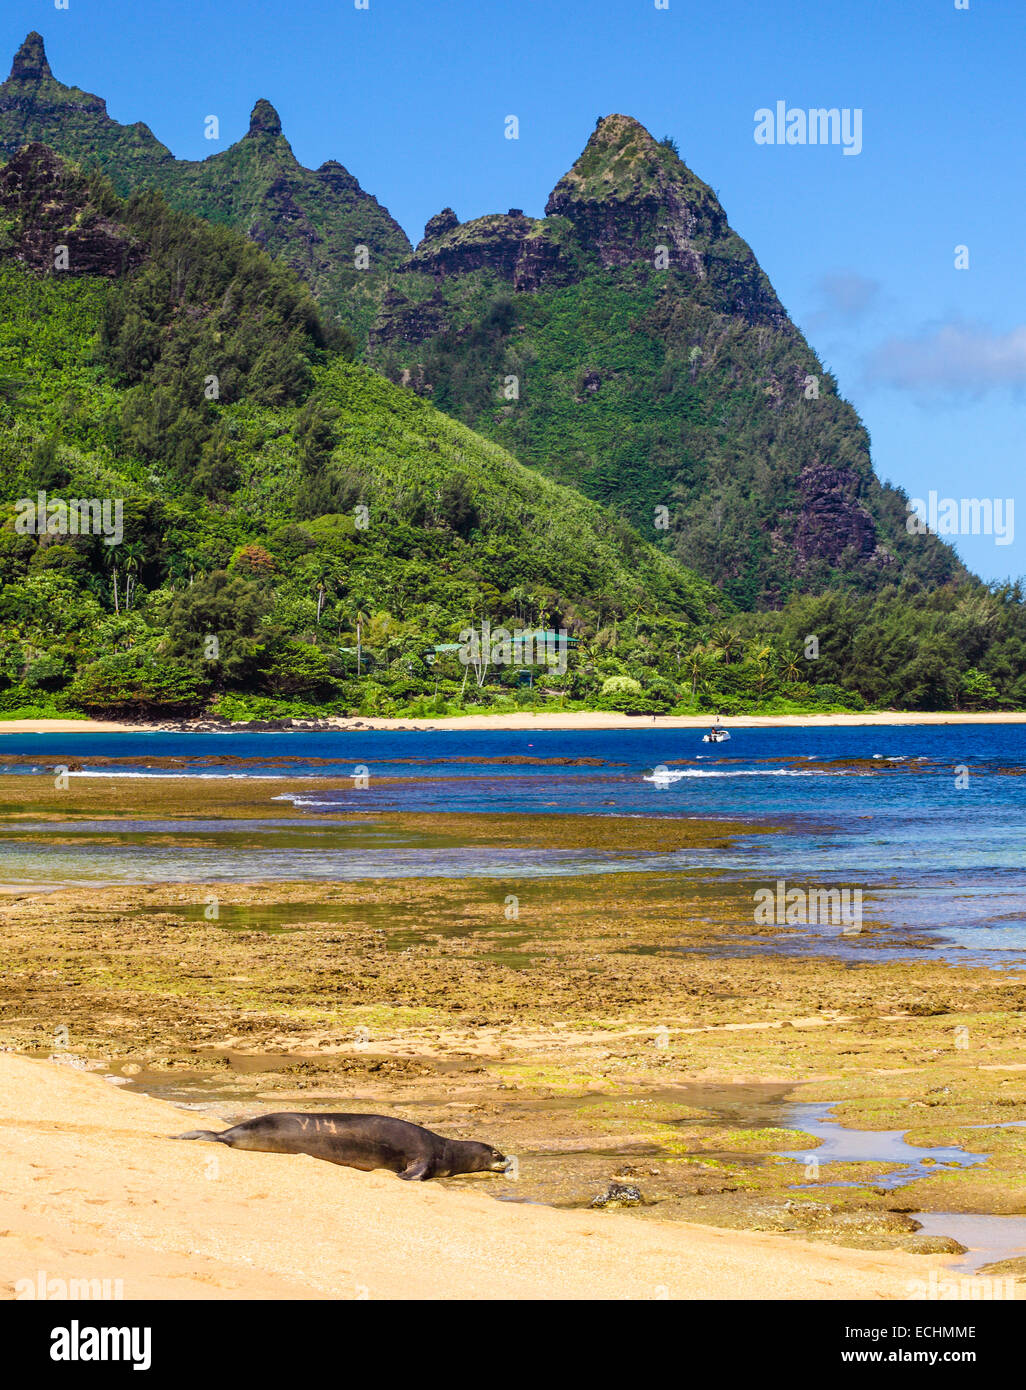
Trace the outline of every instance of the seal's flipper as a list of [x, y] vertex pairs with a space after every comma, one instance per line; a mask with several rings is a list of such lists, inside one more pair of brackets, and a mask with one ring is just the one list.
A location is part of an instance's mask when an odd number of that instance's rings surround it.
[[212, 1131], [200, 1130], [196, 1130], [170, 1137], [180, 1140], [202, 1140], [216, 1142], [224, 1142], [221, 1135]]
[[400, 1179], [408, 1181], [414, 1180], [425, 1181], [430, 1177], [430, 1167], [428, 1159], [421, 1159], [397, 1175], [401, 1178]]

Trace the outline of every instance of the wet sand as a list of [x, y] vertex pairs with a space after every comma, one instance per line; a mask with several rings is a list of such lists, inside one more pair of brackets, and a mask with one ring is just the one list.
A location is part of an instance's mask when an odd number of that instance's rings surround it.
[[188, 1118], [166, 1102], [116, 1091], [108, 1082], [58, 1065], [0, 1055], [0, 1291], [9, 1298], [44, 1279], [119, 1281], [123, 1298], [535, 1299], [908, 1298], [916, 1283], [942, 1262], [899, 1254], [843, 1252], [773, 1237], [655, 1221], [640, 1225], [625, 1213], [564, 1211], [496, 1201], [484, 1191], [506, 1180], [489, 1176], [462, 1179], [459, 1191], [340, 1168], [305, 1157], [244, 1153], [170, 1139]]
[[[455, 880], [77, 888], [24, 896], [1, 906], [4, 979], [0, 1034], [8, 1047], [102, 1066], [136, 1087], [198, 1107], [229, 1123], [269, 1109], [349, 1109], [396, 1114], [458, 1138], [485, 1138], [521, 1159], [510, 1199], [583, 1209], [614, 1180], [638, 1184], [647, 1203], [629, 1216], [788, 1232], [861, 1248], [958, 1252], [957, 1242], [919, 1233], [916, 1211], [1018, 1213], [1026, 1172], [1026, 1131], [974, 1127], [1026, 1119], [1022, 1093], [1023, 973], [891, 957], [868, 931], [855, 961], [778, 952], [788, 930], [742, 925], [736, 887], [685, 876], [616, 875], [538, 882], [523, 896], [517, 921], [504, 917], [505, 883]], [[899, 1190], [885, 1185], [896, 1166], [887, 1134], [852, 1161], [825, 1163], [812, 1191], [802, 1159], [820, 1145], [814, 1134], [787, 1127], [795, 1102], [832, 1103], [832, 1117], [859, 1130], [902, 1131], [914, 1145], [955, 1146], [988, 1159], [974, 1168], [927, 1168]]]
[[[613, 1222], [641, 1240], [712, 1241], [696, 1228], [718, 1227], [715, 1250], [729, 1252], [735, 1287], [716, 1283], [712, 1244], [704, 1289], [732, 1297], [763, 1296], [757, 1231], [775, 1233], [795, 1246], [843, 1247], [844, 1295], [877, 1296], [887, 1263], [866, 1262], [865, 1251], [910, 1260], [919, 1278], [962, 1247], [940, 1224], [921, 1231], [917, 1213], [1020, 1214], [1026, 1169], [1026, 1129], [993, 1127], [1026, 1119], [1021, 1045], [1026, 973], [894, 956], [874, 918], [846, 957], [792, 949], [792, 929], [753, 925], [750, 887], [704, 873], [584, 875], [522, 883], [516, 915], [507, 912], [510, 885], [498, 878], [23, 888], [0, 903], [0, 1043], [64, 1062], [34, 1071], [50, 1127], [70, 1143], [80, 1133], [56, 1085], [88, 1083], [114, 1110], [159, 1096], [180, 1106], [170, 1132], [195, 1127], [198, 1111], [227, 1123], [273, 1109], [341, 1109], [396, 1114], [454, 1137], [488, 1139], [519, 1158], [516, 1181], [447, 1180], [430, 1187], [451, 1222], [465, 1200], [475, 1233], [502, 1222]], [[719, 844], [746, 827], [717, 822], [549, 816], [375, 816], [367, 822], [471, 844], [606, 845], [620, 849]], [[14, 820], [168, 813], [168, 785], [90, 777], [58, 794], [46, 779], [6, 777], [0, 791]], [[257, 820], [267, 813], [266, 789], [241, 780], [175, 784], [173, 816]], [[794, 1105], [827, 1102], [840, 1125], [881, 1133], [881, 1146], [808, 1172], [820, 1139], [795, 1127]], [[986, 1157], [974, 1166], [921, 1165], [912, 1181], [895, 1188], [891, 1130], [915, 1144]], [[39, 1173], [41, 1197], [85, 1244], [88, 1222], [74, 1184]], [[3, 1220], [23, 1258], [29, 1236], [58, 1257], [41, 1210]], [[588, 1210], [614, 1180], [638, 1187], [644, 1201], [624, 1212]], [[288, 1199], [275, 1159], [228, 1154], [232, 1162], [259, 1162], [264, 1203]], [[181, 1237], [202, 1235], [212, 1204], [198, 1198], [176, 1216]], [[120, 1154], [160, 1188], [165, 1157]], [[404, 1257], [392, 1237], [392, 1259], [373, 1267], [388, 1290]], [[11, 1092], [10, 1125], [29, 1123], [25, 1088]], [[15, 1161], [0, 1167], [0, 1189], [33, 1180]], [[392, 1184], [393, 1178], [334, 1173], [323, 1182]], [[126, 1084], [116, 1090], [75, 1067], [113, 1072]], [[238, 1285], [255, 1296], [278, 1296], [286, 1283]], [[103, 1203], [124, 1214], [115, 1171]], [[302, 1219], [275, 1206], [272, 1228]], [[828, 1297], [816, 1281], [794, 1297]], [[273, 1266], [274, 1280], [290, 1280], [288, 1263]], [[488, 1297], [497, 1286], [485, 1280], [471, 1292]], [[465, 1297], [458, 1280], [437, 1291]], [[340, 1295], [335, 1267], [325, 1287]]]

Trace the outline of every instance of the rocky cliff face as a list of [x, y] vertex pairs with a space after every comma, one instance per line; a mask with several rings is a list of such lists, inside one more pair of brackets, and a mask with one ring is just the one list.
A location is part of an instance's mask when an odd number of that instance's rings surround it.
[[[748, 247], [730, 230], [725, 213], [711, 189], [694, 176], [667, 144], [656, 142], [638, 121], [617, 113], [599, 121], [581, 156], [549, 195], [543, 219], [527, 218], [519, 208], [460, 224], [451, 208], [431, 219], [413, 256], [400, 266], [401, 273], [423, 273], [442, 281], [485, 269], [526, 293], [579, 280], [596, 269], [670, 269], [705, 285], [706, 298], [715, 298], [723, 310], [783, 328], [788, 318]], [[380, 340], [384, 329], [378, 324], [375, 337]]]
[[26, 146], [0, 170], [0, 214], [8, 224], [5, 236], [0, 241], [2, 252], [38, 274], [96, 275], [113, 278], [126, 273], [143, 260], [143, 251], [127, 231], [91, 205], [84, 181], [45, 146], [35, 144]]
[[[552, 190], [541, 219], [513, 210], [460, 223], [450, 208], [431, 219], [415, 252], [399, 267], [369, 335], [370, 357], [383, 369], [540, 468], [623, 510], [636, 525], [650, 528], [657, 507], [669, 511], [668, 541], [682, 559], [715, 579], [745, 606], [773, 605], [807, 582], [820, 585], [833, 566], [864, 588], [895, 577], [914, 559], [873, 476], [866, 433], [783, 307], [748, 245], [733, 231], [714, 191], [687, 167], [670, 141], [656, 141], [635, 119], [617, 113], [599, 121], [580, 156]], [[809, 375], [823, 385], [815, 403], [803, 395]], [[515, 398], [503, 393], [511, 378], [517, 382]]]
[[39, 81], [54, 78], [45, 53], [44, 41], [38, 31], [31, 31], [14, 57], [10, 77], [11, 82]]
[[582, 243], [593, 250], [603, 267], [622, 266], [637, 260], [653, 261], [658, 247], [663, 245], [681, 268], [701, 279], [706, 273], [696, 241], [700, 237], [707, 241], [724, 233], [727, 218], [709, 189], [693, 177], [666, 146], [659, 146], [639, 122], [617, 113], [599, 122], [579, 159], [553, 190], [545, 206], [546, 215], [562, 215], [570, 221]]
[[803, 469], [798, 479], [800, 506], [793, 541], [797, 561], [803, 565], [820, 559], [836, 567], [848, 551], [860, 562], [886, 566], [891, 560], [890, 553], [877, 545], [877, 534], [872, 515], [859, 498], [859, 478], [852, 471], [827, 464], [815, 464]]
[[426, 244], [456, 229], [459, 225], [459, 219], [452, 208], [447, 207], [427, 221], [422, 242], [418, 246], [418, 251]]
[[439, 293], [419, 301], [412, 301], [399, 291], [389, 290], [383, 294], [377, 316], [370, 330], [369, 349], [373, 351], [399, 345], [405, 348], [418, 345], [447, 330], [451, 317], [447, 303]]
[[[330, 312], [337, 313], [361, 338], [377, 307], [377, 285], [385, 274], [411, 252], [407, 237], [387, 212], [342, 165], [332, 160], [313, 172], [296, 161], [275, 108], [263, 98], [254, 107], [246, 137], [203, 161], [177, 161], [144, 124], [124, 126], [108, 117], [104, 99], [58, 82], [52, 74], [40, 34], [32, 33], [18, 51], [8, 80], [0, 86], [0, 159], [11, 157], [27, 142], [42, 142], [71, 160], [98, 164], [122, 195], [142, 188], [155, 187], [179, 210], [225, 222], [245, 232], [304, 277]], [[357, 246], [369, 248], [366, 269], [357, 267]]]
[[398, 268], [404, 273], [425, 273], [439, 280], [464, 275], [477, 270], [488, 270], [508, 281], [518, 290], [533, 291], [544, 285], [566, 283], [573, 275], [573, 261], [549, 234], [545, 222], [526, 217], [520, 209], [514, 209], [505, 215], [489, 215], [461, 225], [450, 210], [428, 223], [424, 239], [410, 258]]
[[782, 328], [789, 320], [749, 247], [731, 230], [725, 213], [712, 189], [693, 174], [668, 142], [657, 142], [641, 124], [629, 116], [615, 114], [600, 120], [580, 157], [553, 190], [545, 206], [546, 216], [566, 218], [586, 259], [595, 257], [603, 268], [620, 268], [638, 264], [665, 267], [701, 283], [703, 298], [722, 311]]

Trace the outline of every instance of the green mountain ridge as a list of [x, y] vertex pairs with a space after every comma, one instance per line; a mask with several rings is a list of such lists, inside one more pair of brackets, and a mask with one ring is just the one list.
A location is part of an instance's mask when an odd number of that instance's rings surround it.
[[907, 580], [933, 586], [967, 577], [955, 553], [935, 537], [907, 535], [905, 496], [875, 479], [866, 430], [782, 306], [750, 249], [731, 228], [715, 194], [686, 167], [670, 142], [656, 142], [635, 119], [619, 114], [600, 119], [581, 157], [551, 192], [544, 219], [492, 215], [461, 224], [449, 208], [429, 225], [425, 237], [391, 280], [370, 335], [369, 360], [550, 475], [622, 510], [639, 528], [658, 538], [661, 518], [668, 547], [747, 608], [780, 606], [793, 593], [845, 586], [867, 593]]
[[[0, 339], [0, 585], [0, 712], [26, 705], [106, 711], [323, 709], [388, 713], [515, 705], [526, 671], [474, 672], [431, 652], [474, 624], [568, 628], [579, 643], [568, 673], [533, 673], [544, 696], [641, 712], [881, 704], [916, 709], [1026, 706], [1026, 613], [1021, 585], [981, 585], [937, 537], [906, 534], [904, 495], [874, 478], [865, 429], [793, 324], [711, 190], [629, 116], [605, 117], [537, 220], [516, 209], [462, 223], [449, 208], [431, 219], [416, 250], [340, 165], [302, 171], [268, 102], [258, 101], [247, 137], [201, 165], [175, 161], [145, 127], [112, 123], [101, 99], [55, 83], [38, 36], [30, 35], [0, 93]], [[43, 490], [51, 497], [122, 498], [125, 538], [18, 532], [14, 504]], [[377, 228], [392, 248], [357, 272], [348, 254]], [[222, 655], [202, 654], [213, 635]]]
[[[935, 537], [907, 535], [905, 495], [875, 478], [866, 429], [784, 309], [748, 245], [733, 231], [715, 193], [685, 165], [671, 141], [656, 142], [638, 121], [620, 113], [600, 119], [579, 159], [553, 189], [540, 220], [515, 210], [460, 223], [450, 208], [432, 219], [416, 251], [384, 209], [338, 164], [305, 171], [295, 159], [273, 106], [261, 99], [243, 140], [202, 162], [177, 161], [144, 125], [122, 126], [108, 118], [103, 101], [54, 80], [39, 34], [30, 34], [0, 90], [0, 153], [34, 139], [108, 174], [119, 192], [159, 187], [173, 207], [240, 229], [307, 280], [329, 317], [345, 324], [372, 365], [555, 479], [617, 509], [642, 532], [718, 585], [744, 609], [780, 607], [793, 594], [843, 587], [868, 594], [905, 582], [934, 587], [969, 577], [954, 551]], [[356, 269], [356, 247], [367, 247], [368, 269]]]
[[[239, 229], [307, 280], [327, 313], [341, 318], [357, 336], [363, 336], [376, 308], [376, 285], [385, 271], [410, 253], [409, 239], [388, 213], [339, 162], [330, 160], [314, 171], [300, 165], [283, 133], [277, 112], [264, 98], [256, 102], [245, 138], [202, 161], [177, 160], [144, 123], [123, 126], [108, 116], [104, 99], [58, 82], [51, 71], [41, 35], [33, 31], [16, 54], [8, 80], [0, 85], [0, 158], [9, 158], [27, 143], [40, 142], [81, 165], [101, 169], [121, 196], [146, 188], [159, 189], [173, 208]], [[367, 247], [367, 269], [356, 267], [359, 246]]]
[[[42, 145], [30, 145], [0, 169], [0, 491], [7, 519], [0, 530], [0, 707], [48, 697], [90, 710], [186, 711], [234, 694], [382, 712], [407, 698], [455, 697], [468, 669], [430, 669], [429, 649], [480, 623], [566, 627], [583, 636], [640, 613], [684, 636], [724, 607], [716, 592], [599, 506], [523, 467], [509, 454], [337, 350], [304, 283], [238, 233], [171, 211], [153, 191], [119, 201], [102, 175], [79, 171]], [[121, 498], [124, 538], [110, 547], [102, 535], [19, 531], [16, 504], [43, 492], [54, 498]], [[68, 269], [54, 270], [53, 246], [68, 246]], [[204, 643], [216, 636], [221, 655], [207, 659]]]

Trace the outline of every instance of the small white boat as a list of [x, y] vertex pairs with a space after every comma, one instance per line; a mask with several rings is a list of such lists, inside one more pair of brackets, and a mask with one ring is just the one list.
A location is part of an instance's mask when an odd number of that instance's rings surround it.
[[713, 729], [707, 734], [703, 736], [703, 742], [708, 743], [719, 743], [730, 740], [731, 734], [725, 729]]

